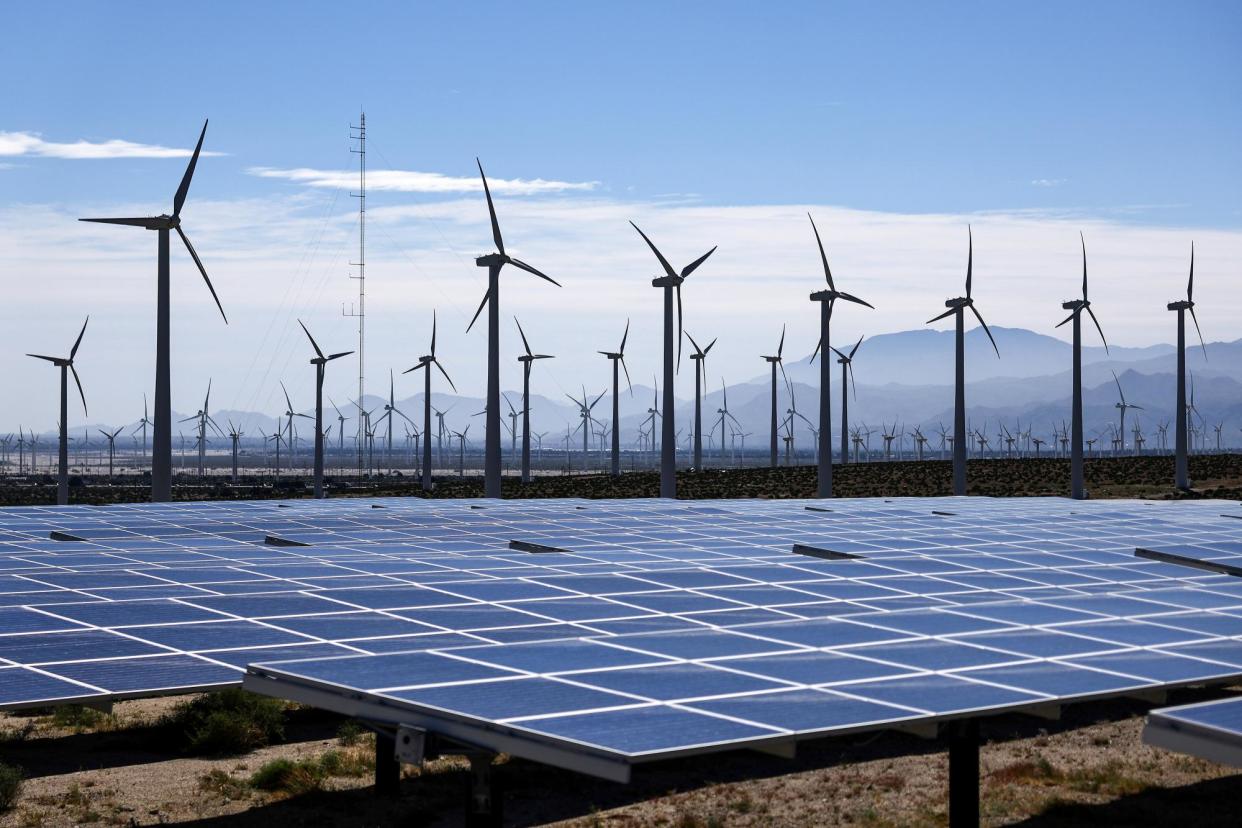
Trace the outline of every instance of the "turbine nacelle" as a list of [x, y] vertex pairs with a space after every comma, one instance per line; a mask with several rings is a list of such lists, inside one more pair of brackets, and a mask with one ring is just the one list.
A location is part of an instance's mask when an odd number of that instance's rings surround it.
[[685, 281], [684, 277], [678, 276], [665, 276], [652, 279], [652, 286], [657, 288], [670, 287], [678, 287]]

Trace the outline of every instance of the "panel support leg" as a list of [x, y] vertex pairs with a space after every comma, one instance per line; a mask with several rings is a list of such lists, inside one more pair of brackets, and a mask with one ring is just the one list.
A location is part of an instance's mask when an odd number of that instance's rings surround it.
[[499, 768], [493, 765], [494, 754], [480, 752], [469, 754], [470, 770], [468, 782], [466, 809], [466, 828], [500, 828], [503, 819], [502, 806], [502, 796], [499, 781]]
[[949, 724], [949, 828], [978, 828], [980, 812], [979, 755], [979, 728], [977, 720], [966, 720]]
[[395, 755], [395, 737], [388, 732], [378, 731], [375, 738], [375, 790], [377, 795], [386, 796], [399, 794], [401, 766]]

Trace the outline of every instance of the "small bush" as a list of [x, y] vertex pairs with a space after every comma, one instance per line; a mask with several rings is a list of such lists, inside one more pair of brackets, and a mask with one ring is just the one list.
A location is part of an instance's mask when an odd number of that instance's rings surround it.
[[283, 737], [285, 704], [281, 701], [256, 695], [237, 688], [230, 688], [219, 692], [202, 696], [178, 706], [166, 720], [166, 725], [179, 731], [183, 740], [183, 747], [191, 753], [213, 755], [234, 755], [263, 747]]
[[0, 812], [6, 811], [14, 807], [18, 800], [23, 782], [24, 776], [22, 769], [15, 766], [0, 763]]
[[343, 747], [351, 747], [357, 744], [364, 732], [362, 727], [355, 720], [346, 720], [339, 726], [337, 734], [337, 743]]
[[296, 762], [286, 758], [271, 760], [258, 769], [250, 779], [251, 786], [264, 791], [295, 796], [319, 790], [325, 778], [324, 772], [314, 760]]
[[246, 781], [235, 778], [225, 771], [217, 768], [201, 776], [199, 780], [199, 789], [205, 792], [217, 794], [227, 800], [235, 800], [245, 798], [247, 791]]
[[81, 705], [63, 705], [53, 708], [50, 717], [50, 722], [54, 727], [82, 732], [100, 727], [109, 723], [111, 719], [110, 715], [95, 709]]

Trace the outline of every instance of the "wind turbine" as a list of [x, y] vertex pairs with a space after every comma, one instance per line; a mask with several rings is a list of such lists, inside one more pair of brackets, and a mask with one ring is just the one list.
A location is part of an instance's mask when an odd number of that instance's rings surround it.
[[468, 435], [469, 425], [467, 425], [462, 432], [452, 432], [453, 435], [459, 438], [459, 465], [458, 467], [459, 477], [464, 478], [464, 446]]
[[701, 348], [687, 331], [686, 335], [690, 340], [695, 352], [690, 357], [695, 366], [695, 387], [693, 453], [693, 468], [697, 471], [703, 470], [702, 459], [702, 417], [701, 406], [702, 386], [706, 384], [705, 365], [705, 358], [716, 342], [715, 337], [705, 348]]
[[230, 426], [228, 435], [231, 439], [232, 447], [232, 481], [235, 485], [238, 481], [238, 450], [240, 438], [244, 436], [244, 432], [240, 431], [230, 420], [228, 425]]
[[290, 456], [289, 463], [290, 468], [292, 469], [295, 461], [295, 444], [294, 417], [301, 417], [307, 419], [313, 419], [308, 415], [294, 412], [287, 390], [281, 380], [280, 384], [286, 400], [286, 410], [283, 415], [287, 418], [288, 437], [287, 442]]
[[[589, 470], [589, 445], [588, 441], [591, 431], [590, 426], [594, 419], [592, 413], [593, 409], [607, 392], [603, 391], [592, 401], [588, 402], [588, 397], [584, 387], [582, 400], [578, 400], [567, 394], [566, 396], [579, 408], [579, 416], [581, 420], [579, 426], [583, 431], [583, 466], [584, 472]], [[579, 429], [575, 428], [575, 432]]]
[[142, 434], [142, 451], [144, 459], [147, 457], [147, 427], [153, 424], [148, 415], [148, 407], [146, 394], [144, 394], [144, 412], [143, 417], [136, 425], [131, 434], [135, 433], [141, 430]]
[[1055, 327], [1060, 327], [1073, 321], [1073, 360], [1072, 377], [1073, 387], [1070, 447], [1071, 459], [1071, 498], [1084, 499], [1083, 437], [1081, 337], [1081, 312], [1086, 310], [1100, 335], [1107, 352], [1108, 345], [1099, 322], [1091, 308], [1091, 304], [1088, 298], [1088, 282], [1085, 240], [1080, 232], [1083, 256], [1082, 298], [1062, 303], [1062, 308], [1071, 311], [1070, 315]]
[[[820, 393], [818, 451], [818, 497], [825, 498], [832, 496], [831, 396], [830, 366], [826, 354], [820, 365]], [[836, 289], [821, 239], [812, 217], [807, 213], [814, 231], [824, 270], [827, 288], [810, 294], [811, 301], [820, 303], [820, 340], [816, 348], [830, 346], [830, 325], [833, 308], [838, 299], [874, 309], [869, 303], [855, 296]], [[841, 438], [845, 439], [844, 424]]]
[[59, 424], [59, 463], [57, 504], [65, 506], [68, 502], [68, 452], [67, 379], [71, 372], [79, 390], [85, 415], [87, 409], [84, 393], [74, 363], [75, 358], [89, 320], [88, 315], [67, 359], [35, 354], [26, 354], [31, 357], [48, 361], [60, 369]]
[[343, 452], [343, 447], [344, 423], [349, 418], [343, 414], [339, 408], [329, 395], [329, 401], [333, 406], [337, 414], [338, 424], [338, 452]]
[[203, 405], [196, 414], [178, 421], [181, 423], [193, 421], [197, 422], [198, 430], [197, 446], [198, 458], [198, 475], [200, 479], [204, 476], [204, 463], [205, 447], [208, 441], [206, 431], [209, 424], [223, 437], [223, 433], [213, 419], [208, 415], [211, 386], [211, 381], [209, 378], [209, 384]]
[[386, 458], [390, 474], [392, 471], [392, 417], [395, 412], [412, 425], [414, 424], [412, 420], [395, 406], [395, 384], [392, 372], [390, 368], [390, 399], [384, 406], [384, 415], [380, 418], [386, 420]]
[[731, 420], [737, 427], [740, 431], [742, 427], [739, 421], [729, 412], [727, 404], [727, 389], [722, 376], [722, 406], [716, 412], [719, 416], [718, 424], [720, 428], [721, 434], [720, 453], [719, 455], [721, 466], [724, 467], [724, 451], [726, 420]]
[[614, 478], [620, 475], [619, 379], [618, 366], [624, 371], [631, 396], [633, 396], [632, 384], [624, 358], [625, 347], [628, 337], [630, 322], [628, 318], [619, 349], [615, 352], [597, 351], [612, 362], [612, 384], [613, 388], [611, 442], [611, 474]]
[[488, 268], [488, 289], [467, 330], [471, 328], [485, 305], [489, 305], [488, 334], [487, 392], [485, 448], [485, 497], [501, 498], [501, 424], [499, 377], [499, 275], [504, 265], [510, 264], [560, 287], [558, 282], [528, 264], [508, 255], [505, 250], [490, 191], [480, 162], [476, 158], [485, 191], [491, 222], [493, 237], [497, 252], [477, 257], [476, 266]]
[[848, 406], [847, 379], [856, 401], [856, 385], [852, 365], [852, 361], [864, 338], [860, 336], [859, 340], [847, 355], [834, 347], [830, 346], [832, 351], [838, 355], [838, 362], [842, 367], [842, 409], [841, 432], [841, 455], [843, 464], [849, 462], [847, 446], [848, 426]]
[[[681, 349], [682, 311], [680, 288], [683, 283], [717, 248], [713, 247], [706, 253], [686, 266], [678, 273], [641, 229], [631, 221], [632, 225], [648, 245], [657, 258], [666, 275], [652, 280], [652, 286], [663, 290], [664, 330], [663, 345], [664, 391], [661, 444], [661, 463], [660, 496], [664, 498], [676, 498], [676, 458], [673, 342], [677, 342], [677, 363], [679, 367]], [[675, 338], [673, 332], [673, 317], [674, 295], [677, 309], [677, 334]]]
[[[436, 315], [433, 310], [433, 328], [430, 346], [430, 354], [421, 356], [417, 364], [403, 372], [407, 374], [420, 369], [425, 369], [424, 384], [424, 420], [422, 432], [423, 440], [422, 484], [423, 491], [432, 490], [430, 437], [431, 431], [430, 423], [431, 413], [431, 373], [430, 366], [434, 364], [456, 393], [455, 385], [436, 357], [436, 332], [437, 328]], [[437, 411], [442, 434], [444, 412]]]
[[964, 333], [965, 313], [967, 308], [975, 315], [991, 342], [999, 359], [999, 350], [971, 295], [973, 262], [973, 237], [968, 225], [968, 262], [966, 280], [965, 296], [946, 300], [945, 304], [948, 310], [930, 320], [929, 324], [951, 316], [955, 317], [956, 331], [954, 440], [953, 445], [953, 494], [966, 495], [966, 460], [967, 438], [965, 403], [965, 380]]
[[107, 439], [108, 445], [108, 482], [111, 483], [113, 478], [113, 471], [115, 446], [114, 445], [116, 436], [123, 430], [123, 426], [117, 428], [114, 432], [109, 432], [103, 429], [98, 429], [99, 433]]
[[514, 321], [517, 326], [523, 343], [524, 353], [517, 358], [523, 369], [523, 404], [522, 415], [523, 427], [521, 473], [521, 479], [523, 483], [529, 483], [531, 479], [530, 464], [530, 375], [534, 361], [542, 359], [555, 358], [551, 355], [533, 353], [519, 321], [515, 316]]
[[226, 324], [227, 318], [204, 266], [181, 226], [180, 213], [185, 202], [202, 146], [207, 126], [205, 121], [193, 154], [174, 197], [172, 215], [135, 218], [88, 218], [81, 221], [141, 227], [158, 233], [155, 412], [152, 465], [152, 502], [165, 502], [171, 500], [171, 481], [172, 471], [170, 369], [170, 232], [176, 230], [205, 281]]
[[1188, 489], [1190, 484], [1188, 475], [1185, 343], [1185, 312], [1189, 311], [1199, 337], [1206, 360], [1206, 349], [1194, 310], [1193, 291], [1194, 267], [1194, 246], [1192, 240], [1189, 276], [1185, 299], [1169, 303], [1166, 308], [1177, 313], [1178, 336], [1177, 359], [1177, 410], [1175, 441], [1175, 484], [1177, 488]]
[[785, 372], [783, 366], [782, 356], [785, 337], [785, 327], [783, 324], [782, 332], [776, 356], [764, 356], [760, 357], [771, 365], [771, 420], [770, 443], [770, 466], [774, 468], [778, 465], [777, 449], [778, 429], [777, 382], [777, 371], [778, 365], [783, 377]]
[[[314, 456], [314, 498], [319, 499], [324, 498], [323, 485], [324, 461], [323, 403], [323, 386], [326, 364], [331, 361], [354, 353], [353, 351], [341, 352], [325, 355], [303, 322], [299, 319], [299, 323], [317, 355], [308, 361], [315, 367], [316, 400]], [[236, 437], [234, 437], [234, 455], [236, 458]]]
[[1127, 403], [1123, 391], [1116, 374], [1112, 372], [1119, 394], [1119, 401], [1114, 405], [1120, 412], [1120, 446], [1119, 453], [1124, 453], [1125, 449], [1125, 425], [1126, 413], [1128, 409], [1143, 410], [1141, 406]]

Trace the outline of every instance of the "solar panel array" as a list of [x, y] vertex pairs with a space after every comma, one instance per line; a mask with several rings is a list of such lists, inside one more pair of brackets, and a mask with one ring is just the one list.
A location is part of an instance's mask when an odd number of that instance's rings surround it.
[[1144, 740], [1151, 744], [1237, 767], [1242, 767], [1242, 698], [1233, 697], [1226, 699], [1154, 710], [1149, 715], [1143, 736]]
[[1226, 575], [1135, 557], [1135, 547], [1236, 544], [1242, 535], [1237, 504], [944, 499], [838, 501], [429, 501], [413, 499], [214, 503], [8, 509], [0, 511], [0, 707], [178, 692], [237, 684], [246, 665], [311, 659], [262, 671], [314, 686], [349, 689], [420, 714], [496, 725], [627, 757], [1027, 705], [1183, 683], [1224, 680], [1242, 674], [1242, 582]]

